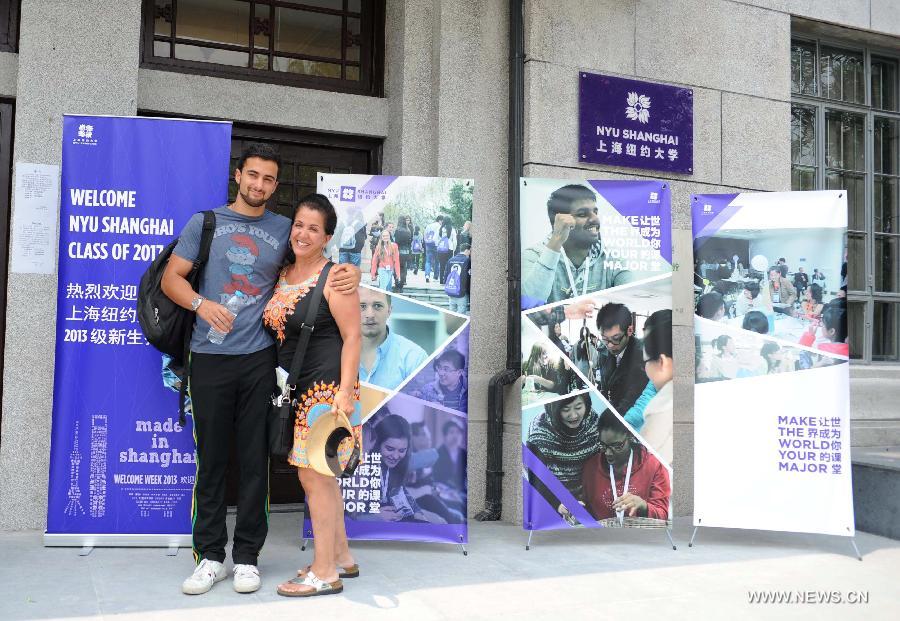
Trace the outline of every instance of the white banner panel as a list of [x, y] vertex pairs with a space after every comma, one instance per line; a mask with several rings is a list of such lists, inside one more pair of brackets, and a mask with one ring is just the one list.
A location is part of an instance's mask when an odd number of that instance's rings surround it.
[[845, 250], [847, 203], [844, 191], [692, 196], [696, 311], [695, 322], [695, 421], [694, 525], [788, 531], [853, 536], [855, 531], [852, 496], [849, 424], [849, 346], [847, 336], [846, 267]]

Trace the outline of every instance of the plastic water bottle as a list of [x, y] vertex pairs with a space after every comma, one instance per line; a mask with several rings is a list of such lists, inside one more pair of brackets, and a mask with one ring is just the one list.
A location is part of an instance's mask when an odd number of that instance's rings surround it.
[[[227, 310], [234, 318], [244, 303], [244, 294], [240, 291], [236, 291], [233, 295], [228, 298], [224, 305]], [[218, 345], [222, 344], [227, 334], [217, 330], [211, 325], [208, 334], [208, 340], [212, 343]]]

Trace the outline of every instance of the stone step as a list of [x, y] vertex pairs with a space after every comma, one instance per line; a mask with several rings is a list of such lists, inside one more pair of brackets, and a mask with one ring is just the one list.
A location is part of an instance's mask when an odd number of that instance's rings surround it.
[[855, 523], [858, 530], [895, 539], [900, 539], [900, 494], [900, 446], [859, 448], [852, 448], [852, 471]]

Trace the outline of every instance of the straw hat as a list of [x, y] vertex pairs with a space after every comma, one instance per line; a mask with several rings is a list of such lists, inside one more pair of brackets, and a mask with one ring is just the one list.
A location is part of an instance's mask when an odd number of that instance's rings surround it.
[[[346, 466], [342, 468], [338, 455], [338, 448], [342, 441], [353, 436], [353, 429], [347, 415], [339, 411], [335, 417], [332, 411], [332, 406], [328, 404], [318, 404], [310, 409], [307, 415], [309, 427], [306, 444], [307, 457], [311, 468], [324, 475], [338, 477], [352, 475], [359, 463], [361, 450], [358, 443], [354, 438], [354, 447]], [[351, 413], [351, 418], [359, 419], [360, 403], [356, 402], [355, 406], [356, 412]]]

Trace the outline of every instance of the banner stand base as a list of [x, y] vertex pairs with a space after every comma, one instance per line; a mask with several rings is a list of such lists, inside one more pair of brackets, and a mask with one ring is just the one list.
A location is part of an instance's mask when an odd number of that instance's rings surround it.
[[153, 547], [168, 548], [167, 555], [174, 556], [181, 547], [188, 548], [192, 547], [192, 534], [106, 534], [48, 533], [43, 534], [43, 546], [48, 547], [79, 547], [83, 549], [78, 553], [82, 556], [88, 556], [95, 547]]
[[677, 550], [677, 548], [672, 537], [671, 530], [668, 528], [665, 529], [666, 535], [671, 545], [673, 550]]
[[[856, 556], [859, 561], [863, 561], [863, 558], [859, 550], [855, 540], [855, 536], [849, 537], [849, 541], [854, 551]], [[688, 546], [692, 548], [694, 540], [700, 526], [695, 526]]]
[[301, 551], [305, 551], [307, 546], [309, 542], [309, 538], [305, 538], [307, 539], [304, 539], [302, 544], [301, 545]]
[[[673, 550], [677, 550], [677, 547], [674, 541], [671, 533], [671, 529], [667, 528], [666, 527], [665, 532], [669, 542], [671, 545]], [[532, 541], [532, 538], [535, 531], [530, 529], [527, 542], [525, 546], [525, 550], [529, 552]], [[690, 541], [693, 542], [693, 535]], [[696, 535], [696, 528], [694, 533]]]

